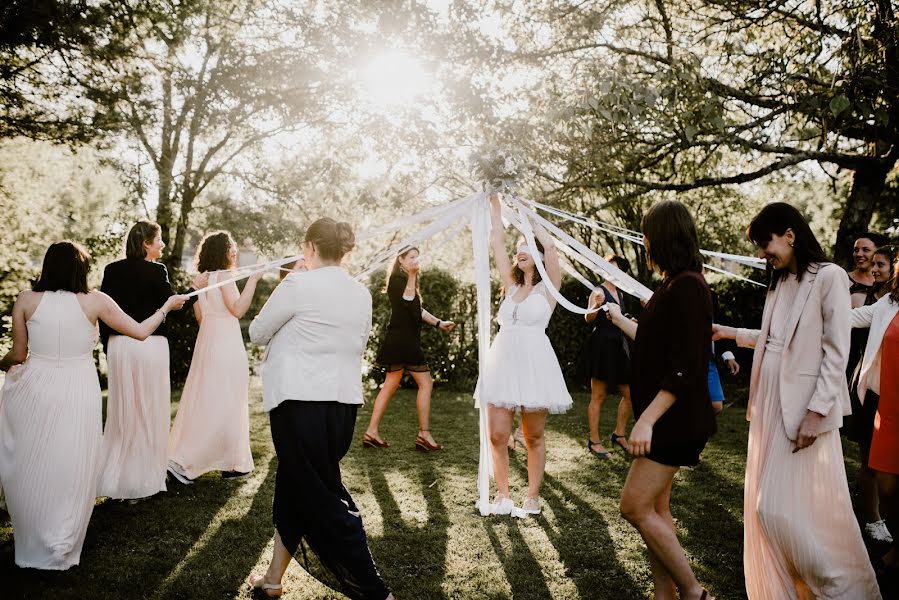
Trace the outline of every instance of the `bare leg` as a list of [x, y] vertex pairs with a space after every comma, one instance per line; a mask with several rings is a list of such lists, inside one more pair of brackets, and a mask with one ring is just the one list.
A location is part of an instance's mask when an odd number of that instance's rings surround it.
[[[702, 588], [695, 577], [676, 536], [669, 512], [660, 515], [658, 505], [670, 492], [671, 485], [678, 468], [659, 464], [645, 458], [638, 458], [633, 461], [623, 489], [620, 508], [622, 516], [632, 524], [640, 533], [657, 562], [653, 569], [654, 579], [664, 586], [658, 592], [665, 594], [667, 577], [674, 581], [681, 599], [698, 599], [702, 593]], [[661, 595], [657, 598], [666, 598], [669, 596]]]
[[416, 372], [410, 371], [410, 374], [416, 382], [418, 386], [418, 391], [416, 401], [419, 425], [419, 435], [433, 445], [436, 443], [429, 430], [429, 418], [431, 401], [431, 397], [433, 386], [433, 380], [429, 372]]
[[[674, 581], [662, 562], [650, 549], [649, 554], [654, 584], [654, 596], [655, 600], [675, 600], [677, 597], [677, 589]], [[670, 501], [671, 483], [657, 500], [655, 507], [656, 512], [663, 517], [667, 525], [669, 525], [672, 532], [675, 532], [673, 521], [670, 511]]]
[[528, 498], [538, 498], [545, 470], [546, 452], [544, 433], [547, 416], [547, 411], [521, 411], [521, 423], [526, 446], [528, 451]]
[[509, 498], [509, 484], [508, 479], [509, 461], [507, 441], [511, 432], [515, 412], [488, 404], [488, 425], [493, 462], [494, 478], [497, 486], [498, 496]]
[[292, 557], [282, 541], [279, 534], [276, 529], [274, 540], [274, 547], [272, 559], [264, 577], [264, 584], [280, 585], [284, 574], [290, 562]]
[[401, 369], [396, 371], [388, 372], [375, 401], [370, 421], [366, 431], [369, 436], [379, 440], [379, 425], [387, 409], [390, 400], [398, 388], [404, 371]]
[[600, 427], [600, 421], [601, 409], [606, 396], [606, 391], [607, 387], [604, 381], [593, 378], [591, 380], [591, 398], [588, 409], [589, 438], [591, 442], [597, 442], [591, 447], [598, 452], [605, 452], [606, 450], [600, 442], [602, 438], [599, 431]]
[[627, 384], [621, 384], [619, 387], [619, 392], [621, 395], [617, 410], [615, 433], [619, 436], [626, 438], [619, 440], [627, 448], [627, 443], [626, 436], [628, 423], [632, 413], [632, 409], [630, 393], [630, 386]]

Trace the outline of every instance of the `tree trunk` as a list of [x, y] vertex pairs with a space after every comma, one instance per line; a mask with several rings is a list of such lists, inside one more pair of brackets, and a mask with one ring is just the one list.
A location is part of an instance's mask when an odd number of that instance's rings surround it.
[[[159, 225], [161, 229], [161, 237], [166, 244], [170, 244], [173, 224], [172, 203], [173, 177], [172, 172], [173, 168], [172, 159], [168, 152], [163, 151], [160, 160], [160, 168], [158, 174], [159, 185], [156, 221]], [[164, 262], [169, 263], [167, 257]]]
[[852, 261], [852, 251], [855, 240], [867, 231], [874, 213], [879, 204], [880, 197], [884, 190], [887, 176], [896, 163], [895, 157], [884, 160], [865, 163], [855, 171], [851, 188], [840, 223], [832, 251], [834, 262], [850, 270], [854, 268]]
[[168, 266], [172, 268], [180, 269], [189, 225], [189, 218], [194, 200], [196, 199], [197, 193], [193, 188], [186, 188], [182, 195], [178, 224], [175, 234], [170, 253], [165, 261]]

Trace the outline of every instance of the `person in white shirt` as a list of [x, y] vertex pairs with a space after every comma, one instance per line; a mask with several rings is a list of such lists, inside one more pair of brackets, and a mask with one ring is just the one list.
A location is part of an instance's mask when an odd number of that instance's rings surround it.
[[267, 357], [262, 367], [263, 407], [270, 415], [272, 436], [278, 460], [272, 515], [276, 530], [273, 557], [265, 574], [250, 573], [247, 582], [272, 598], [283, 594], [281, 578], [303, 539], [316, 554], [322, 564], [332, 572], [349, 598], [381, 600], [393, 597], [373, 562], [359, 510], [341, 480], [339, 462], [349, 449], [359, 406], [363, 403], [361, 372], [362, 355], [371, 330], [372, 302], [370, 292], [341, 268], [341, 259], [356, 243], [350, 224], [323, 217], [310, 226], [301, 245], [307, 271], [288, 274], [250, 325], [249, 334], [253, 343], [268, 344]]

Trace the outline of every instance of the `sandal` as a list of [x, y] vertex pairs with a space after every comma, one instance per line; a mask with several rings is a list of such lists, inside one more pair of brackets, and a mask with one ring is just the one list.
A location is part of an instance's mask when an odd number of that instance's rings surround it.
[[270, 584], [264, 583], [264, 576], [252, 571], [246, 581], [253, 592], [259, 591], [269, 598], [280, 598], [283, 594], [283, 586], [280, 584]]
[[440, 450], [444, 447], [438, 443], [432, 443], [420, 434], [417, 434], [415, 441], [415, 445], [417, 450], [427, 452]]
[[586, 441], [586, 446], [589, 451], [597, 457], [605, 459], [609, 458], [610, 452], [606, 451], [601, 452], [594, 449], [593, 446], [601, 446], [601, 442], [594, 442], [588, 437]]
[[370, 448], [388, 448], [390, 444], [385, 441], [365, 433], [363, 437], [362, 443], [363, 447]]
[[[626, 444], [627, 438], [625, 435], [619, 435], [615, 432], [611, 432], [610, 439], [613, 446], [618, 446], [627, 453], [629, 450]], [[620, 441], [624, 439], [624, 442]]]

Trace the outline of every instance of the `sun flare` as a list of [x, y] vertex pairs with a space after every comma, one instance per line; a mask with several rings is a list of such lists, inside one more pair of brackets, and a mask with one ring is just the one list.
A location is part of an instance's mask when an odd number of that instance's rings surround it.
[[362, 77], [367, 98], [373, 103], [382, 107], [390, 107], [409, 103], [417, 99], [429, 89], [433, 82], [431, 75], [422, 65], [420, 61], [399, 50], [388, 50], [372, 58], [365, 66], [362, 72]]

